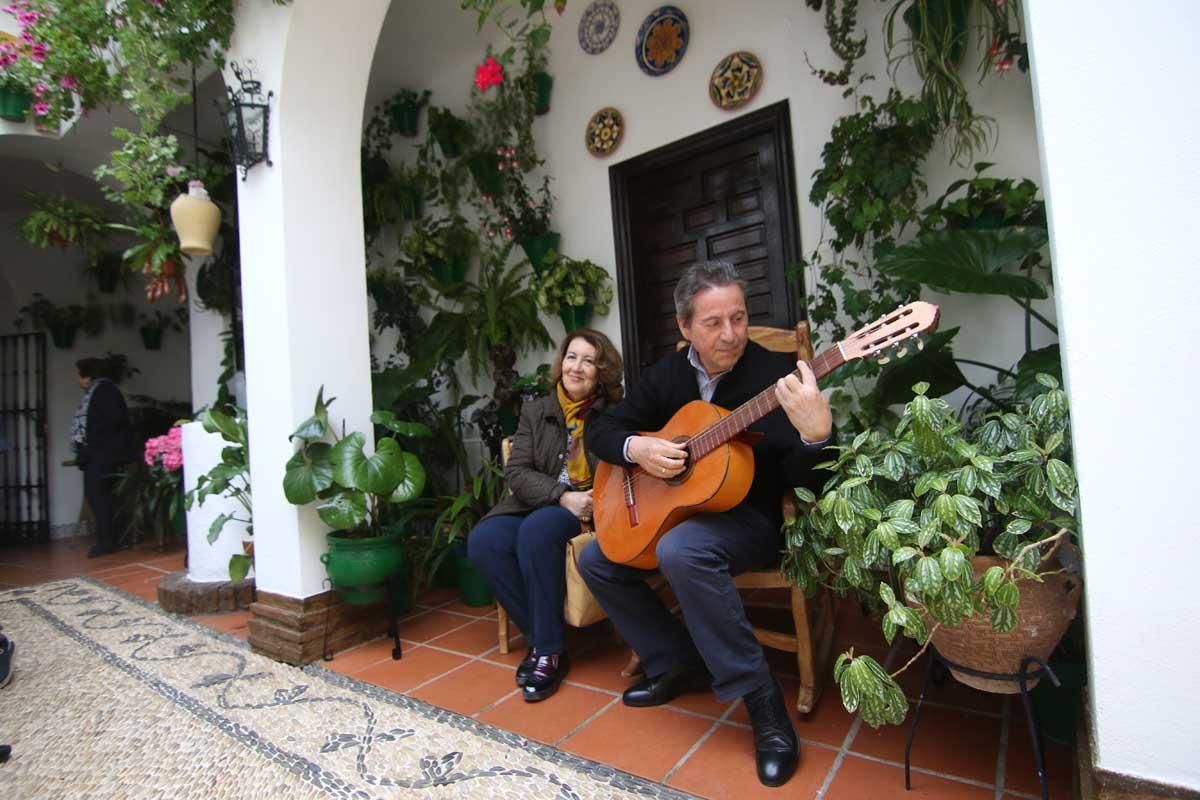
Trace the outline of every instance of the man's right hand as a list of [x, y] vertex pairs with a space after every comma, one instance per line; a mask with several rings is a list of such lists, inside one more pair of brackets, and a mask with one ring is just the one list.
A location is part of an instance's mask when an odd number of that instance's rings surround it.
[[630, 439], [628, 449], [630, 459], [643, 468], [648, 474], [665, 479], [673, 477], [683, 472], [685, 468], [687, 452], [683, 446], [670, 441], [649, 436], [635, 436]]

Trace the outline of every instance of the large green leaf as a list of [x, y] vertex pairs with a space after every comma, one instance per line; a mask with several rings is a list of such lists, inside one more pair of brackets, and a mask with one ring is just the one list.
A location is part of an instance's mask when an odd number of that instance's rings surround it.
[[403, 474], [389, 498], [391, 503], [403, 503], [408, 502], [420, 496], [424, 490], [426, 479], [426, 472], [418, 457], [414, 454], [409, 452], [403, 452], [401, 459]]
[[875, 264], [880, 271], [890, 276], [922, 284], [943, 292], [958, 292], [1001, 295], [1024, 299], [1045, 299], [1048, 295], [1046, 288], [1038, 281], [1010, 271], [1046, 244], [1049, 238], [1045, 229], [1033, 227], [1011, 227], [994, 230], [951, 230], [926, 233], [882, 256]]
[[1044, 373], [1054, 376], [1061, 384], [1062, 370], [1060, 348], [1058, 342], [1045, 347], [1027, 352], [1017, 364], [1016, 395], [1017, 399], [1026, 401], [1045, 391], [1045, 387], [1038, 381], [1037, 376]]
[[405, 422], [398, 420], [392, 412], [382, 410], [374, 412], [371, 416], [371, 422], [384, 427], [402, 436], [413, 438], [429, 438], [433, 435], [431, 430], [424, 424], [417, 422]]
[[959, 329], [953, 328], [930, 335], [926, 340], [924, 349], [908, 354], [905, 358], [896, 360], [884, 367], [879, 376], [872, 394], [875, 403], [882, 407], [905, 403], [912, 399], [912, 386], [920, 381], [929, 382], [928, 396], [939, 397], [949, 393], [966, 384], [966, 379], [956, 363], [948, 345]]
[[204, 429], [210, 433], [218, 433], [227, 441], [245, 445], [244, 435], [241, 428], [235, 419], [217, 409], [208, 409], [201, 415], [200, 420]]
[[244, 580], [249, 570], [253, 563], [251, 557], [243, 554], [235, 554], [230, 556], [230, 560], [228, 566], [228, 571], [232, 582], [240, 582]]
[[363, 524], [367, 518], [366, 494], [352, 489], [338, 492], [338, 493], [317, 508], [318, 515], [325, 523], [336, 530], [352, 530]]
[[333, 483], [333, 470], [330, 461], [331, 446], [325, 443], [308, 443], [287, 462], [283, 484], [286, 499], [292, 504], [303, 505], [314, 501], [319, 493], [329, 488]]
[[364, 452], [365, 436], [358, 431], [346, 436], [333, 447], [330, 458], [333, 469], [333, 479], [339, 486], [384, 496], [390, 495], [404, 477], [405, 465], [403, 460], [404, 452], [394, 439], [384, 438], [377, 443], [375, 453], [368, 457]]

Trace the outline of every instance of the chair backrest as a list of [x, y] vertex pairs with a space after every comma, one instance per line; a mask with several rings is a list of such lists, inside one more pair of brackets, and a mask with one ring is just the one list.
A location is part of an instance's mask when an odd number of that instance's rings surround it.
[[511, 455], [512, 447], [512, 438], [507, 436], [502, 439], [501, 446], [502, 466], [505, 466]]
[[[748, 326], [748, 338], [768, 350], [783, 353], [796, 353], [799, 359], [810, 360], [814, 357], [808, 323], [802, 320], [792, 329], [763, 326]], [[682, 349], [689, 344], [685, 339], [676, 344], [676, 350]]]

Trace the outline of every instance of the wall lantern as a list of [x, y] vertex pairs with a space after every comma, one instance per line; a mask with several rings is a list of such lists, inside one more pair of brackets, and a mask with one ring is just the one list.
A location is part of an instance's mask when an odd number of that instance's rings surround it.
[[232, 161], [240, 169], [243, 182], [249, 168], [262, 161], [272, 166], [268, 153], [269, 119], [269, 104], [274, 92], [268, 92], [264, 98], [260, 81], [253, 79], [253, 62], [249, 61], [244, 69], [235, 62], [231, 62], [231, 69], [240, 84], [240, 88], [227, 87], [228, 105], [220, 109], [230, 143]]

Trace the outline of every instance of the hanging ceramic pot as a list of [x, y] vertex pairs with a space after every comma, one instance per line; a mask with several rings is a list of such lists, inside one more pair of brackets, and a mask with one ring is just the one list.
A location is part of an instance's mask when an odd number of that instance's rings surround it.
[[217, 205], [213, 203], [201, 181], [194, 180], [189, 182], [189, 190], [187, 194], [181, 195], [171, 204], [170, 211], [172, 222], [179, 237], [182, 251], [187, 255], [200, 256], [212, 255], [213, 242], [220, 227], [220, 211]]

